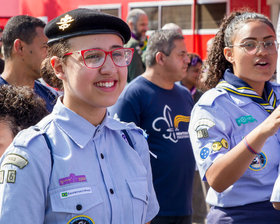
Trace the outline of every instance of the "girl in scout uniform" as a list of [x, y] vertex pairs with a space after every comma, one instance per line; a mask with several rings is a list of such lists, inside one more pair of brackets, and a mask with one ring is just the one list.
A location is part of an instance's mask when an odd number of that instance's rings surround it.
[[280, 213], [273, 208], [270, 198], [278, 173], [280, 158], [279, 130], [280, 122], [280, 89], [279, 85], [269, 82], [275, 71], [276, 67], [278, 45], [274, 28], [269, 19], [260, 14], [249, 12], [235, 12], [223, 20], [220, 28], [215, 38], [209, 58], [209, 73], [206, 85], [212, 89], [206, 92], [195, 106], [191, 114], [190, 131], [191, 140], [196, 160], [202, 179], [208, 182], [211, 187], [208, 192], [206, 200], [212, 207], [207, 217], [207, 223], [211, 224], [224, 223], [280, 223]]
[[60, 16], [49, 22], [45, 28], [45, 33], [49, 40], [48, 60], [56, 77], [63, 82], [64, 95], [60, 97], [51, 114], [45, 118], [34, 127], [21, 132], [15, 139], [1, 159], [0, 182], [0, 223], [20, 223], [25, 224], [36, 223], [60, 224], [64, 223], [103, 224], [141, 224], [149, 222], [157, 213], [159, 209], [152, 183], [148, 146], [141, 130], [131, 124], [121, 123], [109, 117], [105, 108], [115, 103], [126, 83], [127, 77], [127, 67], [130, 63], [133, 55], [133, 50], [122, 46], [130, 39], [130, 30], [126, 23], [119, 18], [88, 9], [75, 9]]

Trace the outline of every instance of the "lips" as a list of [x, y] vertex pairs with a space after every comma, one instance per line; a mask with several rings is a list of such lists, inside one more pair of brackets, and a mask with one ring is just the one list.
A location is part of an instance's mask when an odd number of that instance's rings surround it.
[[260, 60], [256, 61], [255, 65], [260, 66], [265, 66], [269, 64], [270, 63], [266, 60]]

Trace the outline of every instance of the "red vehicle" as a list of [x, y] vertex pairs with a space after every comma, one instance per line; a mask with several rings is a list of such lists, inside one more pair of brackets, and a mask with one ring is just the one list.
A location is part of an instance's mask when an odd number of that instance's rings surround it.
[[279, 12], [280, 0], [164, 0], [160, 1], [156, 0], [8, 0], [0, 0], [1, 4], [0, 11], [0, 25], [5, 25], [6, 21], [11, 17], [20, 14], [26, 14], [37, 17], [41, 17], [46, 22], [67, 11], [80, 7], [86, 7], [95, 9], [109, 13], [121, 17], [124, 21], [129, 10], [133, 8], [140, 8], [147, 12], [149, 19], [149, 30], [148, 34], [154, 30], [161, 28], [164, 24], [172, 22], [178, 24], [183, 30], [183, 34], [185, 35], [186, 45], [189, 52], [196, 52], [204, 59], [206, 55], [206, 46], [207, 40], [214, 36], [224, 15], [234, 10], [246, 7], [257, 12], [264, 14], [270, 18], [276, 27]]

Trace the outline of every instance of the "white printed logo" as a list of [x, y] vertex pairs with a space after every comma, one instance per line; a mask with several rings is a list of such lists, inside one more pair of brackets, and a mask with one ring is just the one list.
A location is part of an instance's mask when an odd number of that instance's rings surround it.
[[161, 130], [156, 124], [162, 121], [167, 125], [167, 130], [166, 128], [167, 135], [166, 133], [162, 135], [164, 137], [162, 138], [168, 139], [175, 143], [177, 143], [179, 138], [180, 139], [189, 138], [189, 133], [186, 131], [180, 132], [179, 129], [179, 124], [180, 122], [184, 122], [189, 123], [190, 119], [190, 116], [178, 115], [175, 116], [174, 121], [172, 119], [171, 114], [171, 110], [169, 106], [167, 105], [165, 105], [163, 112], [163, 117], [156, 118], [153, 123], [152, 126], [155, 131], [160, 132]]

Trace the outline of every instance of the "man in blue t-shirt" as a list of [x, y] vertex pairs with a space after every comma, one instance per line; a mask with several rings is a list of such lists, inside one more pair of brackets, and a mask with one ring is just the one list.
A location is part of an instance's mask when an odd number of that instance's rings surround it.
[[169, 224], [174, 223], [187, 224], [191, 224], [191, 200], [193, 179], [195, 167], [195, 162], [189, 137], [188, 129], [191, 110], [193, 106], [193, 101], [189, 92], [183, 87], [173, 84], [185, 76], [189, 60], [184, 40], [182, 35], [175, 31], [167, 30], [160, 30], [153, 33], [148, 40], [146, 60], [146, 71], [140, 76], [127, 85], [116, 104], [109, 109], [111, 115], [122, 121], [133, 122], [146, 131], [150, 152], [154, 186], [160, 206], [159, 214], [152, 220], [151, 224]]
[[31, 16], [23, 15], [11, 17], [7, 23], [4, 29], [2, 38], [3, 44], [5, 63], [5, 67], [0, 79], [0, 85], [7, 84], [18, 86], [28, 86], [33, 89], [39, 96], [45, 100], [47, 109], [50, 113], [51, 112], [58, 95], [55, 90], [44, 85], [37, 80], [40, 78], [40, 66], [47, 53], [47, 42], [48, 40], [43, 31], [45, 26], [45, 23], [39, 19]]

